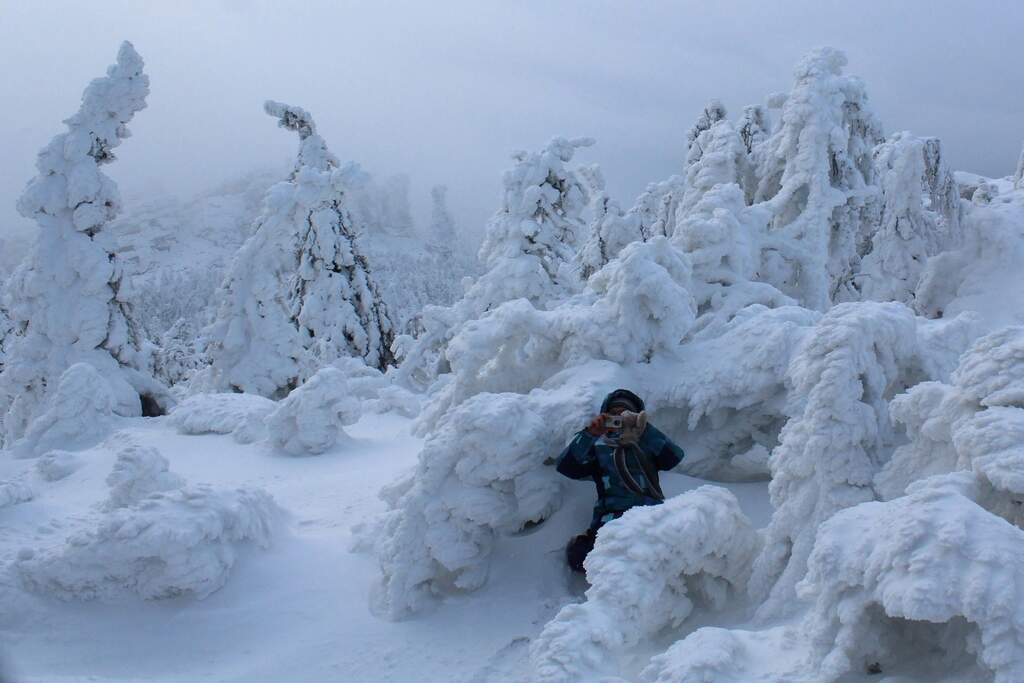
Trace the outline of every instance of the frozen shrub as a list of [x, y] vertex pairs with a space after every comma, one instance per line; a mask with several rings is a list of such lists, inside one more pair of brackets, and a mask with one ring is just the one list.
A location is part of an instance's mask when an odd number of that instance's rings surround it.
[[238, 443], [251, 443], [261, 439], [265, 435], [264, 420], [276, 407], [275, 402], [257, 395], [224, 393], [226, 394], [198, 394], [190, 397], [178, 404], [169, 417], [170, 424], [183, 434], [231, 434]]
[[129, 439], [119, 450], [113, 469], [106, 479], [110, 492], [102, 507], [107, 510], [129, 507], [142, 501], [151, 494], [181, 488], [185, 482], [181, 477], [168, 471], [169, 462], [156, 448], [144, 446]]
[[348, 439], [342, 427], [355, 423], [361, 415], [362, 407], [359, 401], [350, 393], [345, 373], [335, 367], [328, 367], [320, 370], [304, 384], [279, 403], [276, 409], [267, 416], [266, 423], [271, 443], [276, 447], [292, 455], [313, 455], [325, 452], [341, 440]]
[[115, 599], [127, 593], [147, 599], [186, 597], [204, 598], [224, 585], [238, 557], [238, 549], [246, 544], [268, 547], [279, 510], [269, 495], [261, 490], [218, 491], [201, 486], [154, 493], [129, 507], [115, 509], [103, 516], [96, 528], [71, 535], [62, 547], [41, 552], [22, 551], [14, 566], [26, 589], [68, 600]]
[[607, 669], [611, 657], [654, 636], [667, 627], [677, 627], [691, 614], [695, 603], [719, 609], [738, 591], [742, 592], [760, 540], [731, 492], [717, 487], [705, 486], [668, 500], [661, 506], [635, 508], [600, 530], [595, 547], [586, 560], [587, 578], [591, 585], [582, 604], [571, 604], [563, 608], [534, 641], [531, 652], [537, 682], [577, 681]]
[[106, 382], [92, 364], [76, 363], [63, 372], [55, 391], [49, 393], [44, 410], [38, 413], [26, 429], [23, 437], [14, 444], [14, 451], [21, 456], [35, 456], [56, 448], [78, 450], [90, 447], [101, 441], [110, 431], [113, 418], [113, 401]]

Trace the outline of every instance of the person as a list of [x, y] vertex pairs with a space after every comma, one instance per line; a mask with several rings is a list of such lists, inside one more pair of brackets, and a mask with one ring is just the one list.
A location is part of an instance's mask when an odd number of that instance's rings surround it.
[[[627, 389], [617, 389], [606, 396], [597, 414], [587, 427], [577, 433], [558, 458], [556, 468], [559, 473], [574, 480], [592, 479], [597, 489], [597, 497], [590, 526], [585, 533], [572, 538], [566, 549], [567, 562], [574, 571], [584, 572], [583, 562], [593, 548], [598, 529], [637, 505], [655, 505], [664, 502], [658, 472], [674, 468], [684, 457], [683, 450], [646, 420], [645, 405], [641, 398]], [[637, 424], [615, 427], [611, 416], [619, 416], [620, 420], [631, 419]]]

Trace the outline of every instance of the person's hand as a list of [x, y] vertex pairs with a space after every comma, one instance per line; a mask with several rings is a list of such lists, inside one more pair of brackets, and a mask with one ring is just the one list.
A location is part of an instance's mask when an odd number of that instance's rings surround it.
[[605, 415], [602, 413], [594, 417], [585, 430], [593, 436], [601, 436], [606, 433], [607, 430], [605, 426]]

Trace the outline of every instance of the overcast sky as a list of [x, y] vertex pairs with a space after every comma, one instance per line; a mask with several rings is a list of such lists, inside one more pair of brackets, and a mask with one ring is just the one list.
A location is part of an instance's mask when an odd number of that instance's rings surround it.
[[376, 174], [409, 173], [418, 221], [424, 222], [430, 184], [444, 182], [459, 223], [480, 227], [497, 206], [501, 173], [512, 150], [538, 147], [554, 135], [596, 137], [598, 145], [581, 153], [580, 162], [600, 162], [612, 192], [627, 206], [646, 183], [680, 171], [685, 132], [709, 97], [721, 98], [733, 116], [770, 93], [789, 89], [793, 65], [808, 48], [829, 44], [848, 53], [848, 72], [862, 77], [887, 133], [900, 130], [942, 137], [955, 168], [999, 176], [1012, 173], [1024, 134], [1024, 3], [964, 1], [661, 2], [341, 2], [223, 1], [63, 2], [0, 0], [0, 235], [31, 227], [13, 208], [17, 196], [32, 174], [35, 155], [76, 109], [84, 86], [113, 62], [120, 41], [129, 38], [146, 61], [152, 89], [148, 108], [137, 115], [115, 164], [106, 168], [128, 198], [155, 192], [187, 196], [256, 168], [283, 165], [292, 158], [298, 141], [261, 112], [264, 99], [276, 99], [311, 110], [332, 151]]

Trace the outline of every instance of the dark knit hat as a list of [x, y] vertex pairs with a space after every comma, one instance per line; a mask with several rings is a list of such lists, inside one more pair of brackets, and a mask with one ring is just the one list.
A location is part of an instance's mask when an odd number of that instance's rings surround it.
[[626, 389], [617, 389], [606, 396], [601, 406], [601, 412], [606, 412], [616, 406], [620, 406], [632, 412], [642, 412], [645, 408], [644, 402], [634, 393]]

